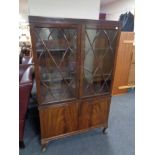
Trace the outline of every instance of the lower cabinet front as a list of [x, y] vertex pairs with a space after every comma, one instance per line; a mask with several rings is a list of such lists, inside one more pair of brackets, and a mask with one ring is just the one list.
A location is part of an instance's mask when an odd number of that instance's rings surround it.
[[40, 116], [41, 132], [41, 138], [48, 138], [56, 136], [63, 134], [72, 132], [76, 130], [77, 130], [77, 120], [78, 116], [77, 111], [77, 103], [71, 102], [73, 103], [66, 103], [54, 105], [47, 106], [49, 107], [41, 108], [39, 111]]
[[82, 100], [80, 104], [79, 103], [79, 107], [78, 124], [78, 130], [86, 129], [101, 125], [107, 127], [108, 118], [110, 102], [108, 97], [106, 97], [102, 99], [101, 98], [87, 99]]
[[41, 139], [45, 139], [48, 140], [57, 138], [62, 137], [66, 135], [72, 134], [95, 127], [100, 126], [107, 127], [110, 104], [110, 97], [102, 97], [104, 98], [99, 98], [83, 99], [80, 101], [69, 102], [51, 105], [39, 108], [40, 119], [41, 131]]

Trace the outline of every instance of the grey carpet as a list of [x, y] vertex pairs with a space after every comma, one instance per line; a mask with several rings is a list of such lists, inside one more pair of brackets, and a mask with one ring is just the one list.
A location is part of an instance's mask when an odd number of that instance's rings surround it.
[[19, 154], [22, 155], [43, 155], [41, 154], [48, 155], [134, 155], [135, 153], [135, 95], [134, 90], [130, 90], [127, 94], [112, 97], [112, 101], [109, 120], [109, 127], [107, 131], [108, 133], [105, 135], [102, 134], [102, 129], [97, 129], [90, 131], [86, 133], [80, 134], [73, 136], [53, 141], [48, 144], [46, 152], [41, 153], [41, 149], [38, 132], [33, 128], [32, 123], [28, 118], [26, 122], [24, 141], [26, 146], [25, 149], [20, 149]]

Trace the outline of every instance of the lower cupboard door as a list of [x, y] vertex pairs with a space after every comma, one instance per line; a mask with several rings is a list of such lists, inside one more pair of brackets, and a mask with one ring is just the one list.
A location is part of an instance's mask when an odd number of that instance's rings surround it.
[[79, 130], [91, 128], [99, 126], [102, 126], [107, 127], [108, 121], [109, 112], [110, 104], [110, 98], [108, 97], [106, 97], [102, 99], [101, 98], [95, 99], [86, 99], [82, 101], [79, 107]]
[[39, 110], [40, 116], [41, 134], [41, 138], [47, 138], [54, 137], [60, 135], [61, 135], [72, 132], [77, 130], [77, 103], [73, 103], [74, 102], [70, 103], [66, 103], [54, 105], [51, 105], [44, 108], [40, 108]]

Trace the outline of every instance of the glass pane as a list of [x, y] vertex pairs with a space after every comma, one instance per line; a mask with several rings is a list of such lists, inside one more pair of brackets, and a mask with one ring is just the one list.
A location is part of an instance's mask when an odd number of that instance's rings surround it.
[[75, 98], [76, 79], [76, 64], [77, 42], [77, 33], [76, 29], [51, 28], [37, 28], [36, 31], [36, 39], [37, 41], [36, 48], [38, 60], [40, 73], [41, 83], [40, 82], [41, 88], [41, 98], [43, 103], [51, 102], [55, 101], [59, 101], [68, 99]]
[[114, 50], [116, 38], [117, 31], [115, 30], [106, 30], [98, 29], [100, 30], [92, 29], [86, 29], [85, 34], [85, 47], [84, 51], [85, 53], [84, 62], [84, 66], [83, 71], [84, 69], [83, 86], [83, 95], [85, 96], [108, 93], [110, 90], [111, 81], [114, 56]]

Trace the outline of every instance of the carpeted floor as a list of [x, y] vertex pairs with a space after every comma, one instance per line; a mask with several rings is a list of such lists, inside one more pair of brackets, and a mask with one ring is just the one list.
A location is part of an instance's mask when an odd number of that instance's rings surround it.
[[39, 131], [37, 130], [38, 120], [31, 117], [31, 112], [29, 111], [25, 129], [25, 134], [24, 141], [26, 146], [25, 149], [20, 149], [19, 154], [22, 155], [43, 155], [41, 154], [48, 155], [134, 155], [135, 153], [135, 95], [134, 90], [130, 90], [127, 94], [112, 97], [112, 101], [109, 120], [109, 127], [107, 131], [108, 133], [105, 135], [102, 134], [102, 129], [97, 129], [81, 134], [53, 141], [48, 144], [46, 152], [41, 153], [41, 147], [40, 142]]

